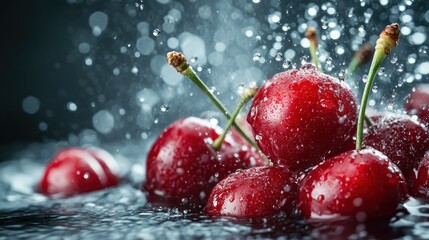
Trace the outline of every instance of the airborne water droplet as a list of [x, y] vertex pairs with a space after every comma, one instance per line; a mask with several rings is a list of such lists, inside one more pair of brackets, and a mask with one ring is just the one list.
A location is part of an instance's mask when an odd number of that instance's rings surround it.
[[283, 56], [282, 53], [277, 53], [275, 57], [276, 62], [277, 61], [279, 61], [283, 60]]
[[260, 53], [256, 53], [254, 54], [252, 59], [254, 60], [252, 61], [258, 61], [260, 59], [261, 55]]
[[328, 21], [326, 17], [325, 16], [320, 20], [322, 23], [322, 27], [323, 29], [327, 29], [328, 27]]
[[282, 30], [285, 32], [287, 32], [290, 28], [290, 26], [286, 23], [282, 26]]
[[159, 36], [161, 31], [158, 29], [154, 29], [153, 32], [153, 36], [157, 37], [158, 36]]
[[418, 51], [420, 56], [426, 56], [429, 49], [429, 47], [427, 46], [421, 46]]
[[290, 59], [285, 59], [282, 65], [282, 67], [286, 69], [290, 67], [291, 65], [292, 64]]
[[303, 64], [300, 68], [300, 70], [315, 70], [318, 68], [312, 63], [307, 63]]
[[350, 18], [354, 16], [354, 11], [353, 13], [354, 9], [355, 8], [350, 8], [348, 12], [348, 15], [346, 15]]
[[166, 104], [163, 104], [160, 108], [161, 112], [168, 112], [170, 108], [170, 106]]
[[339, 77], [338, 77], [340, 81], [344, 81], [345, 77], [345, 70], [341, 70], [339, 73]]
[[306, 56], [304, 56], [300, 58], [301, 64], [302, 65], [306, 64], [308, 61], [308, 57]]

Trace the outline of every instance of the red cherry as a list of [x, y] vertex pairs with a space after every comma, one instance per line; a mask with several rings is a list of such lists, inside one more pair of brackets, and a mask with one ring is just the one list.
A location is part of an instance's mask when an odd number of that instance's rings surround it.
[[239, 218], [258, 218], [276, 214], [282, 211], [291, 213], [294, 208], [297, 188], [296, 175], [284, 166], [265, 166], [261, 167], [256, 167], [236, 172], [230, 175], [216, 185], [212, 192], [204, 211], [209, 215], [214, 216], [227, 216]]
[[264, 84], [256, 95], [246, 119], [251, 125], [257, 143], [263, 152], [275, 163], [282, 164], [293, 170], [301, 171], [320, 162], [326, 157], [343, 151], [344, 143], [355, 135], [357, 113], [355, 96], [348, 87], [337, 79], [319, 72], [311, 64], [303, 66], [300, 70], [292, 70], [276, 74]]
[[417, 115], [420, 121], [426, 124], [429, 124], [429, 84], [419, 84], [415, 89], [415, 91], [411, 92], [407, 98], [405, 102], [405, 108], [410, 115]]
[[111, 155], [104, 150], [92, 148], [91, 149], [75, 148], [67, 148], [59, 151], [52, 159], [46, 168], [39, 185], [40, 190], [43, 194], [55, 197], [68, 197], [73, 195], [95, 191], [114, 186], [119, 183], [119, 179], [117, 175], [118, 169], [115, 161]]
[[214, 150], [212, 143], [222, 132], [221, 128], [205, 120], [192, 117], [179, 120], [170, 125], [157, 139], [149, 152], [146, 165], [147, 172], [146, 181], [143, 187], [147, 192], [150, 200], [155, 201], [159, 199], [166, 202], [178, 205], [184, 202], [192, 204], [205, 204], [210, 192], [215, 185], [229, 174], [239, 169], [263, 164], [263, 159], [257, 154], [242, 158], [240, 152], [243, 149], [241, 145], [236, 143], [231, 135], [227, 135], [219, 151]]
[[413, 183], [412, 191], [412, 195], [417, 198], [421, 199], [425, 201], [429, 201], [429, 150], [425, 155], [422, 161], [421, 161], [417, 171], [417, 177], [414, 184]]
[[405, 185], [405, 181], [401, 172], [396, 165], [380, 152], [371, 148], [349, 151], [337, 156], [326, 160], [309, 172], [302, 182], [298, 196], [298, 208], [304, 217], [308, 219], [321, 219], [341, 217], [350, 217], [358, 221], [388, 219], [392, 217], [401, 199], [401, 195]]
[[119, 167], [116, 161], [112, 155], [106, 151], [100, 148], [96, 148], [92, 147], [86, 149], [92, 156], [96, 158], [102, 167], [107, 177], [107, 181], [108, 181], [107, 185], [110, 186], [115, 186], [119, 184]]
[[364, 140], [364, 145], [372, 147], [380, 151], [384, 154], [394, 163], [398, 166], [406, 178], [409, 186], [413, 179], [414, 170], [418, 165], [425, 153], [425, 151], [429, 149], [429, 136], [426, 128], [417, 121], [406, 115], [398, 115], [396, 116], [390, 116], [382, 117], [369, 128]]

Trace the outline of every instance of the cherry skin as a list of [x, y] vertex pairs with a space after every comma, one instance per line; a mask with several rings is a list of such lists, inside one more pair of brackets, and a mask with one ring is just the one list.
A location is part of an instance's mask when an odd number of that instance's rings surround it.
[[415, 89], [415, 91], [411, 92], [407, 98], [406, 99], [405, 104], [405, 108], [408, 114], [413, 115], [417, 115], [420, 121], [428, 125], [429, 125], [429, 84], [419, 84]]
[[263, 85], [256, 95], [246, 119], [251, 125], [257, 143], [261, 149], [274, 163], [282, 164], [295, 171], [300, 171], [317, 164], [327, 157], [346, 151], [344, 143], [352, 138], [355, 132], [357, 115], [356, 99], [349, 87], [344, 83], [330, 76], [317, 72], [314, 65], [308, 64], [297, 70], [292, 70], [276, 74]]
[[307, 174], [301, 183], [300, 190], [298, 194], [298, 208], [305, 219], [326, 219], [340, 217], [348, 217], [359, 222], [373, 220], [387, 220], [393, 216], [397, 207], [401, 200], [401, 196], [405, 185], [405, 180], [401, 172], [396, 165], [389, 160], [383, 153], [371, 148], [366, 148], [359, 150], [352, 150], [326, 160], [317, 166]]
[[46, 195], [54, 197], [69, 197], [78, 194], [100, 190], [118, 185], [119, 181], [118, 172], [118, 167], [113, 157], [104, 150], [96, 148], [87, 149], [81, 148], [69, 148], [61, 150], [55, 155], [47, 166], [45, 170], [39, 185], [40, 192]]
[[364, 145], [372, 147], [380, 151], [388, 157], [393, 162], [397, 165], [404, 175], [407, 180], [409, 187], [413, 181], [415, 175], [414, 171], [418, 166], [425, 153], [429, 148], [429, 136], [426, 127], [410, 117], [405, 115], [397, 115], [395, 116], [391, 116], [381, 117], [378, 121], [374, 122], [372, 127], [368, 129], [367, 133], [365, 135]]
[[[218, 152], [211, 145], [216, 138], [222, 133], [222, 129], [205, 120], [192, 117], [189, 117], [175, 122], [165, 129], [155, 142], [149, 152], [146, 164], [147, 166], [147, 172], [146, 181], [143, 186], [144, 190], [146, 191], [150, 201], [155, 202], [161, 201], [174, 206], [183, 205], [187, 205], [198, 208], [204, 205], [213, 187], [221, 180], [231, 173], [238, 169], [247, 168], [263, 164], [263, 159], [257, 154], [249, 154], [242, 151], [247, 149], [242, 145], [235, 142], [229, 133]], [[246, 156], [248, 158], [240, 158]]]
[[294, 209], [297, 191], [297, 185], [296, 174], [287, 169], [286, 167], [278, 165], [279, 166], [268, 166], [256, 167], [236, 172], [230, 175], [215, 186], [212, 192], [205, 208], [205, 212], [211, 216], [225, 216], [251, 219], [274, 215], [282, 211], [290, 213]]
[[110, 153], [103, 149], [99, 148], [92, 147], [85, 149], [94, 157], [95, 157], [102, 167], [107, 177], [107, 185], [110, 186], [115, 186], [119, 184], [119, 168], [118, 164], [114, 158]]
[[422, 161], [421, 161], [417, 171], [417, 177], [414, 184], [413, 185], [412, 190], [412, 194], [413, 196], [426, 202], [429, 202], [429, 150], [425, 155]]

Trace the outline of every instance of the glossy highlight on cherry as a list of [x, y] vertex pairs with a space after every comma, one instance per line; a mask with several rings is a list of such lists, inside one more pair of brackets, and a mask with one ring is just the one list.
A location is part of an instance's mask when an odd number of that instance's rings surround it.
[[294, 171], [301, 171], [318, 164], [328, 157], [346, 151], [345, 143], [354, 137], [356, 127], [357, 109], [356, 99], [350, 88], [344, 83], [335, 78], [318, 72], [312, 64], [306, 64], [298, 70], [291, 70], [274, 75], [261, 87], [254, 100], [247, 116], [247, 120], [251, 126], [257, 143], [263, 152], [276, 164], [282, 164]]

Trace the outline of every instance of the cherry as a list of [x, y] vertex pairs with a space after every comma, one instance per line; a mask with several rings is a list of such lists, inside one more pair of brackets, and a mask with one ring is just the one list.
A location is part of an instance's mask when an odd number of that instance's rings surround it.
[[[156, 140], [148, 154], [146, 165], [147, 172], [146, 181], [143, 187], [147, 192], [149, 199], [156, 202], [159, 199], [175, 205], [186, 204], [198, 206], [205, 203], [211, 190], [215, 185], [229, 174], [239, 169], [263, 164], [263, 159], [257, 154], [252, 155], [247, 153], [243, 153], [243, 146], [236, 143], [229, 133], [218, 151], [213, 148], [212, 143], [219, 137], [222, 132], [221, 128], [205, 120], [193, 117], [190, 117], [176, 121], [163, 131], [163, 132]], [[241, 158], [245, 154], [248, 158]]]
[[406, 99], [405, 104], [405, 108], [410, 115], [417, 115], [420, 121], [426, 124], [429, 124], [429, 84], [419, 84], [415, 89], [415, 91], [411, 92], [407, 98]]
[[370, 127], [365, 135], [364, 145], [373, 147], [383, 153], [393, 162], [398, 166], [406, 178], [409, 185], [412, 183], [414, 174], [414, 169], [418, 167], [420, 161], [423, 157], [425, 153], [429, 148], [429, 135], [426, 127], [410, 117], [405, 115], [399, 115], [395, 116], [390, 116], [382, 117]]
[[92, 156], [96, 158], [102, 167], [107, 177], [107, 185], [112, 186], [118, 185], [119, 183], [119, 167], [116, 161], [112, 155], [105, 150], [100, 148], [91, 147], [86, 149]]
[[113, 157], [107, 152], [101, 149], [95, 148], [86, 149], [74, 147], [60, 150], [52, 159], [46, 168], [39, 185], [40, 190], [43, 194], [55, 197], [69, 197], [77, 194], [90, 192], [107, 188], [118, 185], [119, 181], [118, 172], [118, 167]]
[[285, 167], [280, 166], [265, 166], [252, 168], [238, 171], [230, 175], [215, 186], [210, 196], [204, 211], [211, 216], [227, 216], [239, 218], [259, 218], [276, 214], [282, 211], [290, 213], [294, 208], [297, 190], [296, 175]]
[[407, 190], [404, 177], [398, 167], [381, 152], [370, 147], [362, 149], [364, 121], [368, 98], [377, 71], [383, 59], [397, 44], [400, 32], [398, 24], [391, 24], [386, 27], [378, 39], [372, 63], [369, 71], [368, 78], [363, 95], [358, 121], [356, 137], [356, 150], [352, 150], [326, 160], [307, 173], [302, 181], [298, 197], [298, 209], [306, 219], [323, 219], [341, 217], [348, 217], [359, 222], [373, 220], [387, 220], [393, 216], [398, 205], [401, 201]]
[[274, 163], [283, 164], [292, 170], [301, 171], [320, 162], [329, 155], [345, 151], [343, 147], [345, 142], [352, 138], [356, 127], [356, 119], [357, 115], [356, 100], [352, 92], [344, 83], [333, 77], [317, 72], [314, 65], [308, 64], [297, 70], [291, 70], [277, 74], [267, 81], [257, 93], [247, 116], [247, 120], [251, 126], [257, 143], [261, 149]]
[[425, 155], [422, 161], [421, 161], [417, 171], [417, 177], [413, 185], [412, 190], [412, 195], [417, 198], [421, 199], [425, 201], [429, 201], [429, 150]]
[[304, 218], [321, 219], [343, 217], [350, 217], [357, 221], [378, 220], [387, 220], [393, 216], [397, 207], [401, 200], [401, 195], [404, 190], [405, 181], [403, 175], [396, 165], [380, 152], [371, 148], [349, 151], [324, 161], [309, 172], [302, 182], [298, 196], [298, 208]]

